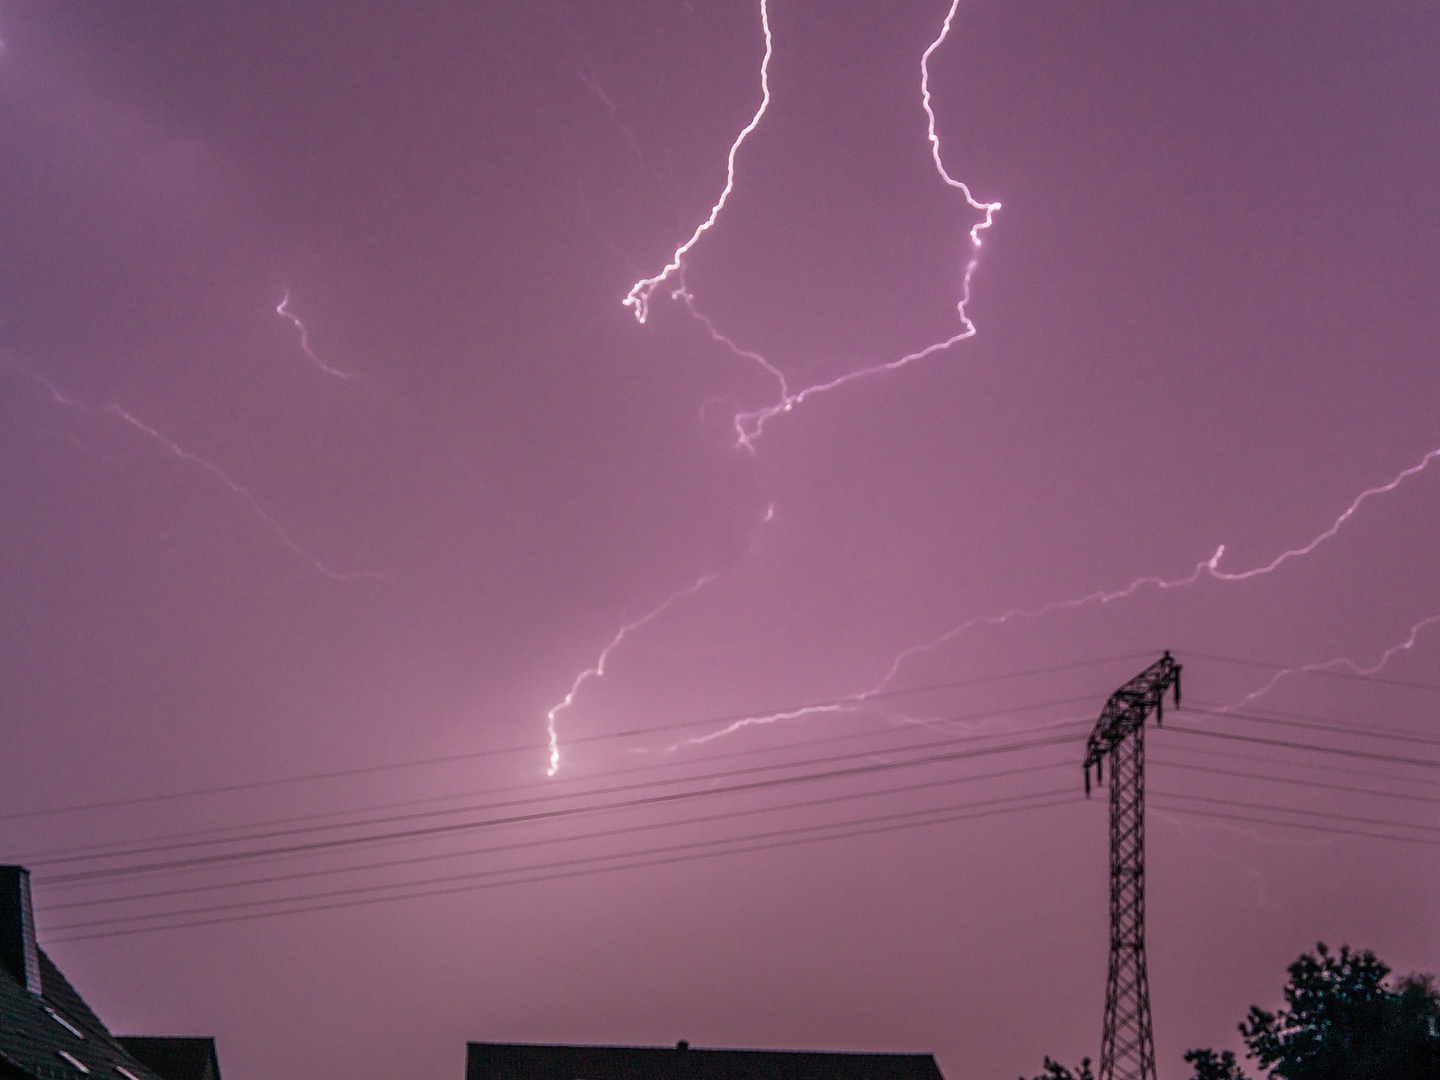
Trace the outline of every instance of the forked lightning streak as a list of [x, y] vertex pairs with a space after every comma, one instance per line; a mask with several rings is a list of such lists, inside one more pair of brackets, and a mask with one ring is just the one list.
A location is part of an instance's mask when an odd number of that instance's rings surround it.
[[[896, 655], [883, 677], [875, 684], [836, 703], [744, 718], [688, 743], [703, 743], [751, 726], [761, 726], [822, 712], [852, 711], [864, 707], [869, 699], [887, 690], [909, 658], [934, 651], [975, 629], [1005, 625], [1013, 621], [1037, 619], [1050, 614], [1126, 599], [1147, 587], [1165, 591], [1195, 585], [1204, 575], [1223, 583], [1242, 582], [1272, 573], [1288, 561], [1308, 555], [1337, 534], [1367, 500], [1395, 491], [1403, 482], [1419, 474], [1440, 457], [1440, 447], [1427, 452], [1417, 463], [1400, 471], [1391, 481], [1362, 490], [1330, 526], [1303, 546], [1290, 549], [1261, 565], [1242, 571], [1230, 572], [1219, 569], [1226, 548], [1221, 544], [1210, 559], [1198, 563], [1188, 575], [1171, 579], [1158, 576], [1143, 576], [1116, 590], [1098, 590], [1082, 596], [1053, 602], [1033, 608], [1014, 608], [996, 615], [976, 617], [956, 625], [930, 641], [908, 647]], [[1376, 665], [1366, 668], [1346, 658], [1280, 671], [1266, 685], [1228, 708], [1238, 708], [1265, 694], [1285, 677], [1305, 672], [1327, 670], [1343, 667], [1359, 675], [1377, 674], [1396, 654], [1413, 648], [1420, 631], [1440, 620], [1439, 614], [1416, 623], [1405, 640], [1386, 650]]]
[[902, 356], [849, 371], [831, 379], [792, 392], [782, 371], [757, 351], [741, 347], [702, 312], [683, 280], [684, 258], [715, 224], [735, 188], [736, 157], [746, 138], [757, 128], [770, 103], [769, 68], [773, 47], [767, 0], [761, 0], [761, 16], [766, 48], [761, 67], [762, 104], [732, 144], [727, 159], [726, 183], [707, 217], [677, 249], [657, 275], [636, 282], [623, 301], [643, 324], [648, 318], [652, 296], [658, 287], [673, 276], [680, 280], [670, 297], [681, 301], [712, 338], [740, 358], [757, 364], [778, 382], [779, 398], [770, 405], [757, 409], [738, 411], [732, 420], [737, 446], [752, 451], [767, 422], [782, 413], [788, 413], [812, 397], [865, 378], [901, 368], [941, 352], [975, 335], [977, 329], [967, 313], [983, 232], [990, 228], [1001, 203], [977, 201], [968, 186], [950, 175], [943, 164], [930, 87], [929, 60], [949, 35], [960, 1], [953, 0], [938, 35], [921, 56], [921, 104], [927, 119], [927, 136], [936, 170], [944, 184], [960, 191], [971, 208], [982, 213], [984, 218], [971, 227], [969, 235], [973, 250], [962, 274], [957, 312], [961, 327], [954, 335]]
[[[746, 139], [759, 125], [770, 104], [769, 66], [774, 52], [769, 15], [769, 0], [761, 0], [760, 13], [765, 48], [760, 68], [761, 100], [754, 114], [732, 142], [726, 160], [726, 182], [708, 214], [656, 275], [636, 281], [622, 302], [642, 325], [647, 321], [654, 292], [673, 277], [676, 281], [670, 298], [681, 301], [714, 340], [767, 372], [778, 383], [779, 397], [774, 404], [755, 411], [737, 413], [733, 419], [737, 445], [754, 453], [754, 443], [768, 420], [803, 403], [808, 398], [868, 376], [898, 369], [974, 336], [976, 329], [966, 312], [977, 259], [972, 252], [962, 277], [960, 301], [956, 304], [962, 328], [954, 336], [902, 357], [846, 373], [829, 381], [792, 392], [783, 372], [758, 352], [741, 348], [700, 311], [683, 280], [684, 258], [716, 223], [735, 188], [737, 155]], [[921, 56], [921, 98], [933, 160], [943, 182], [961, 192], [970, 206], [985, 215], [968, 233], [974, 250], [981, 246], [981, 233], [990, 227], [1000, 204], [976, 201], [966, 185], [950, 176], [943, 166], [929, 84], [929, 59], [948, 36], [960, 2], [953, 0], [938, 35]], [[572, 705], [581, 686], [589, 679], [603, 675], [604, 662], [630, 631], [658, 616], [677, 599], [693, 593], [718, 575], [712, 573], [687, 590], [674, 594], [641, 620], [623, 627], [602, 652], [597, 663], [579, 674], [566, 697], [546, 714], [549, 752], [547, 774], [553, 776], [558, 771], [560, 756], [556, 716]], [[767, 523], [773, 516], [773, 505], [764, 516]]]
[[561, 759], [557, 719], [561, 712], [571, 707], [581, 687], [591, 679], [604, 677], [607, 660], [629, 634], [651, 622], [680, 600], [698, 592], [717, 577], [718, 573], [711, 573], [701, 577], [688, 587], [670, 594], [667, 598], [640, 618], [623, 625], [601, 652], [595, 664], [580, 673], [563, 699], [547, 712], [548, 755], [547, 776], [553, 777], [558, 771]]

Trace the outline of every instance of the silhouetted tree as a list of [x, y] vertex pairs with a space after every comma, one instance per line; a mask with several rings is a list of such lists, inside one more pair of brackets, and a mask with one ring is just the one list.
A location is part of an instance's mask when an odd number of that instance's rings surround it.
[[[1440, 998], [1429, 976], [1409, 976], [1392, 986], [1386, 982], [1391, 970], [1371, 952], [1354, 953], [1346, 946], [1335, 956], [1320, 942], [1314, 954], [1303, 954], [1289, 968], [1290, 981], [1285, 990], [1286, 1008], [1274, 1013], [1253, 1006], [1239, 1029], [1252, 1057], [1272, 1080], [1436, 1080], [1440, 1075]], [[1195, 1066], [1195, 1080], [1245, 1080], [1233, 1053], [1205, 1049], [1188, 1052], [1184, 1059]]]
[[[1094, 1075], [1091, 1069], [1091, 1060], [1087, 1057], [1082, 1059], [1080, 1069], [1075, 1072], [1045, 1056], [1044, 1061], [1044, 1072], [1033, 1080], [1094, 1080]], [[1022, 1076], [1019, 1080], [1027, 1080]]]
[[1217, 1055], [1212, 1049], [1199, 1049], [1186, 1052], [1184, 1059], [1195, 1066], [1194, 1080], [1250, 1080], [1237, 1064], [1234, 1052], [1227, 1050]]

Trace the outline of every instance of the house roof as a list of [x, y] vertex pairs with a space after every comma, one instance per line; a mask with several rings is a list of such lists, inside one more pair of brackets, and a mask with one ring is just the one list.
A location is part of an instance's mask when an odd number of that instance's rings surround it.
[[931, 1054], [862, 1053], [717, 1049], [693, 1049], [682, 1043], [670, 1048], [472, 1043], [468, 1043], [466, 1080], [944, 1080]]
[[79, 1080], [88, 1074], [92, 1080], [125, 1080], [127, 1071], [136, 1080], [164, 1080], [121, 1047], [42, 950], [38, 950], [42, 993], [32, 993], [10, 972], [0, 968], [0, 1065], [0, 1075], [15, 1075], [45, 1080]]
[[165, 1080], [220, 1080], [218, 1058], [214, 1039], [209, 1037], [169, 1037], [119, 1036], [118, 1040], [127, 1052], [143, 1063]]
[[120, 1040], [114, 1037], [36, 942], [28, 870], [16, 865], [0, 865], [0, 1080], [221, 1080], [213, 1040], [203, 1038]]

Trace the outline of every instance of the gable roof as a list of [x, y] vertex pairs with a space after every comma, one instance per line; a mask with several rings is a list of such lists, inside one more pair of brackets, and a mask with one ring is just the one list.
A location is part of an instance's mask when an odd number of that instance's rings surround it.
[[86, 1074], [72, 1062], [79, 1062], [94, 1080], [125, 1080], [121, 1067], [137, 1080], [164, 1080], [124, 1050], [79, 996], [42, 949], [38, 951], [41, 986], [40, 995], [29, 990], [10, 972], [0, 967], [0, 1065], [0, 1075], [15, 1075], [43, 1080], [79, 1080]]
[[467, 1046], [466, 1080], [944, 1080], [931, 1054], [860, 1053], [716, 1049], [692, 1049], [683, 1043], [671, 1048], [472, 1043]]
[[20, 865], [0, 865], [0, 1080], [221, 1080], [213, 1039], [135, 1039], [135, 1053], [113, 1036], [36, 942], [28, 869]]

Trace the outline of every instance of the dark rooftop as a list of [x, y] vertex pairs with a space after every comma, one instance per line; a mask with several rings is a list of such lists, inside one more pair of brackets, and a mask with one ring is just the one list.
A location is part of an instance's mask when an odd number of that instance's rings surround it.
[[130, 1055], [111, 1035], [46, 955], [37, 948], [41, 990], [39, 994], [27, 988], [11, 971], [0, 969], [0, 1067], [0, 1076], [32, 1077], [41, 1080], [78, 1080], [85, 1074], [73, 1063], [78, 1062], [94, 1077], [123, 1080], [122, 1067], [136, 1080], [163, 1080]]
[[466, 1080], [944, 1080], [931, 1054], [861, 1053], [718, 1049], [693, 1049], [683, 1042], [672, 1048], [468, 1043]]
[[[142, 1039], [157, 1061], [166, 1064], [165, 1046], [170, 1044], [177, 1066], [174, 1072], [155, 1066], [114, 1037], [36, 942], [28, 873], [22, 866], [0, 866], [0, 1080], [83, 1080], [88, 1073], [91, 1080], [220, 1080], [212, 1039]], [[208, 1054], [198, 1071], [185, 1071], [184, 1065], [201, 1049]]]
[[171, 1037], [119, 1036], [118, 1040], [127, 1052], [165, 1080], [221, 1080], [217, 1054], [214, 1039], [209, 1037]]

